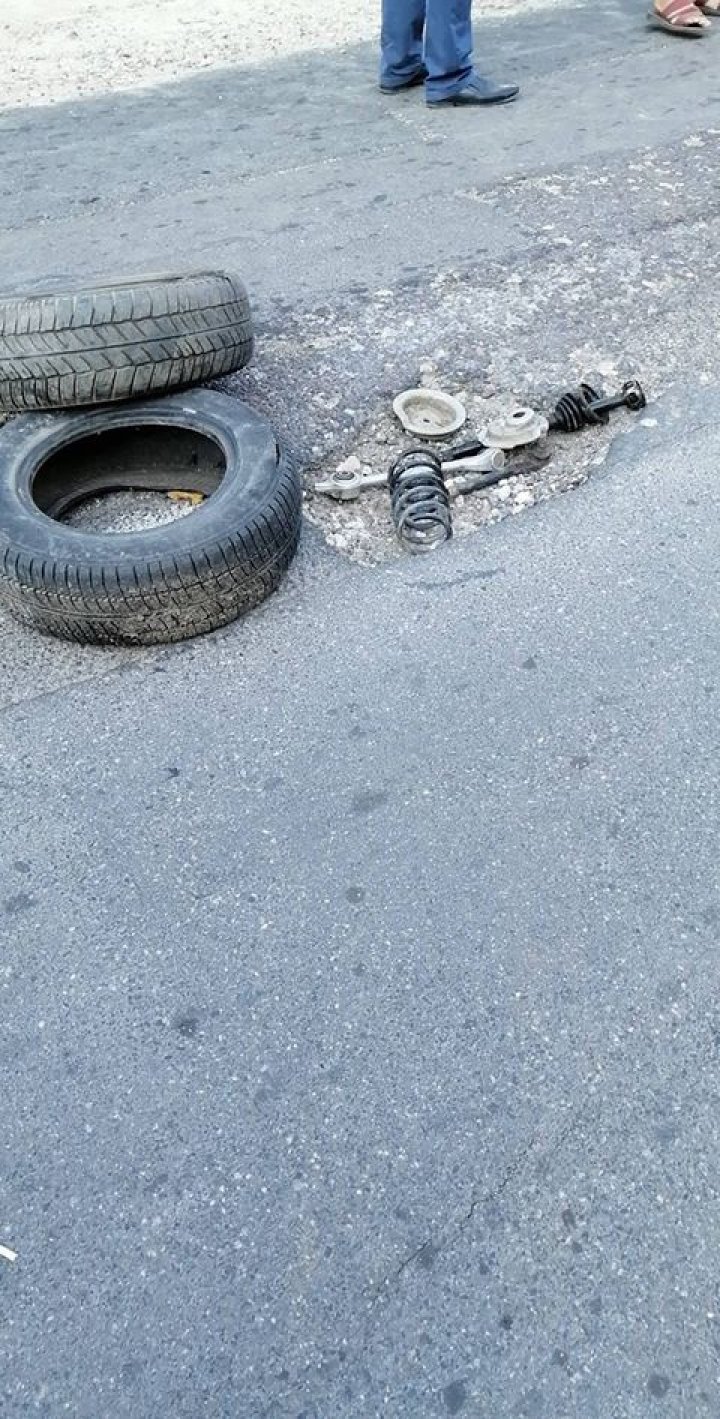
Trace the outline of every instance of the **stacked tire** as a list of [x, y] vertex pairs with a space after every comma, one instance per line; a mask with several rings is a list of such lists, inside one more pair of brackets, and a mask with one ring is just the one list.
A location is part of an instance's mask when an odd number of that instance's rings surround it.
[[[277, 587], [298, 546], [301, 518], [301, 488], [297, 469], [268, 422], [245, 404], [218, 391], [196, 387], [245, 367], [253, 351], [252, 317], [245, 287], [225, 272], [155, 277], [115, 285], [0, 299], [0, 413], [15, 415], [0, 430], [0, 599], [23, 623], [72, 640], [105, 644], [149, 644], [176, 641], [223, 626], [264, 599]], [[61, 520], [78, 504], [95, 495], [127, 488], [158, 491], [183, 490], [204, 495], [189, 515], [147, 531], [92, 533]], [[158, 429], [175, 441], [171, 460], [156, 454]], [[133, 452], [126, 466], [114, 453], [121, 448]], [[154, 457], [142, 456], [152, 441]]]

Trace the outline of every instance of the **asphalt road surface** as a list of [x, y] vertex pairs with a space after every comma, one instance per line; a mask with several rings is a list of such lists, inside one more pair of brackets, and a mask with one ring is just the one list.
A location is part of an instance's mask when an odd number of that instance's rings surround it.
[[[0, 1179], [0, 1255], [1, 1401], [9, 1418], [338, 1419], [714, 1419], [720, 1411], [717, 1172], [720, 1092], [718, 815], [717, 348], [716, 37], [692, 47], [646, 35], [637, 7], [605, 5], [488, 21], [483, 32], [497, 72], [521, 74], [525, 103], [499, 114], [427, 116], [416, 96], [392, 106], [372, 91], [372, 48], [309, 53], [223, 75], [221, 113], [215, 73], [143, 91], [2, 113], [0, 268], [10, 284], [129, 264], [241, 264], [257, 297], [262, 336], [256, 368], [233, 386], [273, 412], [306, 458], [318, 442], [342, 449], [354, 428], [431, 349], [464, 377], [550, 381], [582, 363], [630, 358], [656, 395], [646, 423], [614, 440], [606, 464], [585, 487], [430, 557], [362, 571], [329, 552], [311, 531], [285, 589], [239, 627], [168, 652], [107, 653], [56, 646], [1, 623], [0, 824], [2, 1173]], [[335, 388], [345, 397], [331, 416], [312, 397]]]

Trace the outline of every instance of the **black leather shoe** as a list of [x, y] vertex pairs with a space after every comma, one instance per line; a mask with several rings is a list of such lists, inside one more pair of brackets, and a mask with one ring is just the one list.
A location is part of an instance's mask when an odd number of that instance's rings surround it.
[[426, 69], [422, 66], [410, 79], [398, 84], [380, 84], [380, 91], [385, 94], [393, 94], [417, 87], [425, 82], [427, 75]]
[[520, 91], [518, 85], [504, 85], [495, 83], [479, 75], [472, 75], [465, 86], [459, 91], [446, 97], [434, 100], [428, 97], [428, 107], [453, 106], [472, 106], [508, 103], [516, 99]]

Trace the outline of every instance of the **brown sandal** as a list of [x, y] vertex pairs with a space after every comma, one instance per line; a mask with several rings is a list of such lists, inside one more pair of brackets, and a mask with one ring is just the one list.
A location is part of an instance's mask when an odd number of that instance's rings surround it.
[[[657, 0], [654, 8], [649, 12], [648, 19], [653, 26], [674, 34], [690, 38], [700, 38], [711, 28], [709, 20], [701, 13], [701, 8], [690, 0]], [[713, 1], [705, 0], [702, 10]], [[720, 13], [720, 6], [717, 11], [710, 11], [710, 13]]]

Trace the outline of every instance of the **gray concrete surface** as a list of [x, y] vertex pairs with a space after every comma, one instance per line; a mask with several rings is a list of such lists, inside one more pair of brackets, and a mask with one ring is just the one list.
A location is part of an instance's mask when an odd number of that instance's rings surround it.
[[391, 106], [372, 92], [369, 47], [241, 71], [197, 77], [138, 94], [0, 114], [3, 284], [128, 264], [239, 263], [256, 293], [262, 335], [256, 367], [230, 385], [272, 411], [308, 462], [345, 447], [377, 406], [429, 353], [450, 378], [544, 393], [590, 366], [637, 367], [657, 397], [652, 424], [619, 436], [589, 484], [431, 558], [364, 572], [331, 555], [311, 529], [285, 590], [238, 628], [170, 652], [115, 654], [55, 646], [1, 623], [0, 854], [3, 1145], [0, 1238], [19, 1258], [0, 1262], [3, 1409], [12, 1417], [246, 1416], [250, 1419], [516, 1419], [701, 1419], [718, 1414], [718, 1012], [716, 468], [718, 449], [714, 42], [689, 47], [646, 36], [636, 7], [611, 4], [483, 26], [495, 70], [520, 72], [527, 99], [504, 114], [428, 118], [416, 97]]
[[4, 1407], [9, 1415], [247, 1415], [259, 1419], [467, 1416], [626, 1419], [717, 1414], [718, 1087], [717, 664], [716, 399], [698, 409], [686, 456], [667, 452], [687, 413], [669, 403], [632, 451], [617, 445], [608, 471], [584, 489], [433, 558], [371, 573], [330, 566], [303, 594], [283, 594], [237, 631], [7, 711], [3, 717], [3, 1238], [20, 1256], [2, 1269]]

